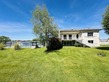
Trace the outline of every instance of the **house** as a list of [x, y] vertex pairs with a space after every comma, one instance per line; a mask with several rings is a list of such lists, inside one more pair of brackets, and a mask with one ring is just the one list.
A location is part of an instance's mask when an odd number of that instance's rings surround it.
[[69, 30], [60, 30], [59, 33], [59, 39], [60, 37], [64, 46], [73, 46], [76, 42], [79, 43], [80, 43], [86, 46], [91, 47], [95, 47], [100, 46], [100, 42], [99, 38], [100, 40], [99, 35], [99, 31], [102, 29], [84, 29], [76, 30], [73, 29]]

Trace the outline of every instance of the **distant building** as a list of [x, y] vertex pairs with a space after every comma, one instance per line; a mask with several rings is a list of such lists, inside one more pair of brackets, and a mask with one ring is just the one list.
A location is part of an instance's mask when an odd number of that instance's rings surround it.
[[108, 44], [109, 46], [109, 38], [107, 39], [100, 39], [100, 44], [103, 45], [107, 45]]
[[35, 46], [38, 45], [38, 42], [29, 40], [12, 40], [14, 41], [7, 42], [6, 45], [8, 47], [12, 47], [17, 43], [23, 48], [30, 48]]
[[70, 29], [72, 30], [60, 30], [59, 34], [59, 38], [63, 39], [62, 40], [63, 45], [66, 46], [73, 46], [75, 43], [76, 42], [83, 44], [90, 47], [96, 47], [100, 46], [100, 44], [99, 31], [102, 29], [86, 29], [76, 30]]

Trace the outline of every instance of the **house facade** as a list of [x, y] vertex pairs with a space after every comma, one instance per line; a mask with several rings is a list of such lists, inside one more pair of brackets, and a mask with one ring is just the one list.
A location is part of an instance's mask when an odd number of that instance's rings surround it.
[[100, 46], [100, 44], [99, 31], [102, 29], [86, 29], [76, 30], [70, 29], [72, 30], [60, 30], [59, 35], [59, 39], [60, 37], [64, 46], [72, 46], [77, 42], [85, 45], [91, 47], [95, 47]]

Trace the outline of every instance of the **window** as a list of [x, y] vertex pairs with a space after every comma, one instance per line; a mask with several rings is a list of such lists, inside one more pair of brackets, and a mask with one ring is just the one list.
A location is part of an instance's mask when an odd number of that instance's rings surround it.
[[72, 35], [69, 35], [69, 39], [72, 39]]
[[66, 35], [64, 35], [64, 39], [66, 39]]
[[88, 35], [86, 36], [93, 36], [93, 32], [88, 32]]
[[79, 35], [77, 33], [76, 37], [78, 40]]
[[88, 43], [92, 43], [93, 45], [93, 40], [88, 40]]

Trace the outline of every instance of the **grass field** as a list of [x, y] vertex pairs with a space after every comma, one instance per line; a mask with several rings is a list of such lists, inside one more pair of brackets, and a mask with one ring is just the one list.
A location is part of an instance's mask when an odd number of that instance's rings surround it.
[[47, 49], [43, 48], [35, 49], [24, 49], [16, 51], [12, 49], [8, 49], [6, 50], [0, 51], [0, 82], [109, 82], [109, 50], [105, 50], [103, 51], [107, 54], [106, 55], [105, 57], [99, 56], [96, 54], [98, 53], [102, 51], [103, 50], [92, 48], [87, 48], [69, 47], [64, 47], [63, 49], [51, 52], [43, 52]]

